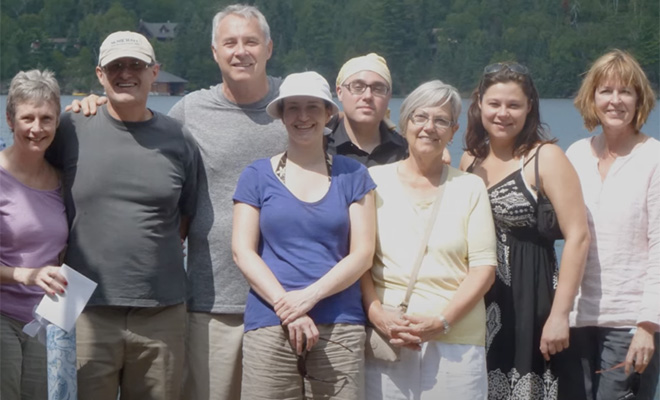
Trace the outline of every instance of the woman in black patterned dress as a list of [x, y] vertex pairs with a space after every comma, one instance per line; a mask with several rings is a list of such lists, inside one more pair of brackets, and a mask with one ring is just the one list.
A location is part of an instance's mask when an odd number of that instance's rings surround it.
[[[487, 310], [487, 333], [486, 342], [489, 385], [489, 399], [584, 399], [579, 360], [571, 351], [566, 351], [570, 344], [568, 319], [582, 276], [589, 240], [586, 214], [578, 177], [562, 150], [548, 139], [540, 121], [539, 97], [528, 69], [518, 63], [497, 63], [486, 67], [478, 87], [472, 95], [472, 103], [468, 111], [468, 125], [465, 137], [466, 151], [461, 160], [461, 169], [473, 172], [484, 180], [488, 189], [496, 228], [498, 256], [495, 284], [485, 297]], [[538, 189], [553, 203], [565, 240], [560, 274], [554, 249], [554, 242], [541, 236], [537, 228], [536, 208]], [[538, 164], [538, 183], [534, 174]]]

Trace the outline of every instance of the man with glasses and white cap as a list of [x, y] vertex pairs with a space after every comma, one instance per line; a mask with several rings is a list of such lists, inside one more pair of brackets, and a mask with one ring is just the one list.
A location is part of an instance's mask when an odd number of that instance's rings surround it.
[[343, 118], [336, 116], [331, 120], [328, 126], [332, 131], [328, 137], [328, 151], [332, 154], [344, 155], [359, 161], [367, 166], [386, 164], [400, 160], [407, 156], [408, 147], [404, 138], [395, 131], [386, 118], [392, 90], [392, 79], [385, 59], [374, 52], [366, 55], [353, 58], [347, 61], [340, 70], [336, 80], [336, 93], [343, 107]]
[[194, 214], [197, 191], [198, 151], [192, 136], [176, 120], [146, 108], [147, 97], [159, 70], [152, 46], [141, 34], [123, 31], [110, 34], [101, 45], [96, 75], [106, 91], [108, 102], [92, 117], [64, 113], [48, 158], [63, 171], [64, 194], [70, 230], [65, 263], [99, 284], [77, 323], [78, 391], [80, 399], [116, 400], [120, 390], [122, 399], [179, 399], [184, 358], [184, 341], [186, 318], [185, 302], [186, 290], [181, 240], [185, 235], [188, 219]]

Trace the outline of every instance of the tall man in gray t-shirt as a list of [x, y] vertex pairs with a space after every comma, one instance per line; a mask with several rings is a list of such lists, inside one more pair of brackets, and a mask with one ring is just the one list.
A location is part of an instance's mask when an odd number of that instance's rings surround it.
[[197, 192], [198, 151], [192, 136], [174, 119], [146, 108], [147, 97], [159, 70], [152, 47], [143, 35], [132, 32], [115, 32], [107, 37], [101, 46], [96, 75], [107, 93], [108, 103], [93, 117], [69, 114], [63, 116], [48, 157], [54, 164], [62, 169], [66, 207], [70, 231], [65, 263], [97, 282], [98, 286], [77, 323], [78, 391], [80, 399], [116, 399], [120, 389], [122, 399], [179, 400], [184, 359], [185, 311], [185, 275], [181, 242], [196, 206]]
[[[241, 171], [254, 160], [271, 156], [285, 150], [286, 131], [280, 121], [274, 121], [266, 112], [266, 105], [278, 96], [281, 79], [267, 76], [266, 64], [271, 55], [273, 45], [268, 24], [262, 13], [255, 7], [237, 4], [228, 6], [213, 17], [212, 52], [221, 72], [224, 83], [188, 94], [171, 109], [169, 115], [182, 122], [195, 138], [199, 146], [203, 167], [200, 173], [196, 218], [192, 219], [188, 241], [188, 328], [186, 340], [186, 365], [182, 400], [240, 400], [242, 365], [243, 312], [249, 287], [233, 260], [231, 249], [232, 218], [233, 212], [232, 196]], [[73, 111], [82, 110], [87, 115], [96, 113], [95, 97], [91, 97], [82, 102], [72, 104]]]
[[266, 112], [266, 105], [278, 95], [281, 80], [267, 76], [266, 64], [271, 55], [272, 45], [268, 24], [259, 10], [250, 6], [232, 5], [217, 13], [213, 20], [212, 52], [222, 74], [222, 84], [188, 94], [172, 108], [169, 115], [180, 121], [192, 132], [200, 147], [204, 167], [201, 175], [197, 215], [192, 222], [189, 236], [188, 269], [188, 312], [187, 362], [183, 399], [235, 400], [240, 398], [242, 353], [243, 313], [249, 287], [233, 260], [231, 249], [232, 215], [232, 198], [240, 172], [254, 160], [271, 156], [285, 149], [286, 131], [280, 121], [274, 121]]

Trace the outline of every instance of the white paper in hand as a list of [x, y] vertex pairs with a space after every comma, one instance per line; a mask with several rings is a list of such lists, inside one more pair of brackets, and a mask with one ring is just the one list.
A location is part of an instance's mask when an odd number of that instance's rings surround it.
[[74, 328], [76, 320], [83, 310], [96, 287], [97, 283], [74, 270], [64, 263], [59, 272], [65, 277], [68, 283], [64, 294], [56, 294], [52, 296], [44, 295], [35, 312], [40, 316], [69, 333]]

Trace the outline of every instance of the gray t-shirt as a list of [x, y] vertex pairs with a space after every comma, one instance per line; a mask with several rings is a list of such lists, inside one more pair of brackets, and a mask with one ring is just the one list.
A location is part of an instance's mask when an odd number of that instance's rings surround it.
[[230, 314], [243, 313], [249, 286], [232, 259], [231, 242], [233, 207], [232, 198], [240, 173], [252, 162], [258, 159], [273, 156], [285, 149], [287, 138], [286, 131], [281, 121], [272, 119], [266, 112], [266, 105], [278, 96], [281, 79], [269, 77], [269, 92], [261, 101], [247, 105], [238, 105], [226, 99], [222, 92], [222, 84], [188, 94], [170, 109], [169, 115], [182, 122], [192, 134], [199, 145], [203, 167], [199, 177], [197, 213], [192, 222], [188, 238], [188, 311]]
[[70, 230], [65, 262], [99, 284], [87, 305], [151, 307], [179, 304], [185, 300], [185, 274], [179, 226], [181, 215], [193, 216], [196, 203], [199, 154], [193, 138], [177, 121], [156, 111], [150, 120], [142, 122], [121, 122], [111, 117], [104, 105], [96, 116], [86, 117], [81, 114], [64, 113], [54, 141], [48, 152], [48, 159], [62, 169], [65, 199]]

